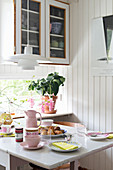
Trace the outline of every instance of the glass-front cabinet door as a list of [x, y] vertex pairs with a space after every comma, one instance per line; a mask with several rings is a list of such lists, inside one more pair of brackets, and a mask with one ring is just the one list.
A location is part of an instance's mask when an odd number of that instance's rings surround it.
[[42, 18], [42, 17], [44, 18], [44, 4], [43, 0], [17, 0], [16, 3], [16, 21], [17, 19], [16, 26], [16, 53], [24, 53], [24, 49], [27, 45], [28, 43], [33, 49], [33, 54], [45, 57], [44, 52], [44, 37], [43, 32], [45, 32], [44, 27], [44, 21]]
[[46, 36], [47, 34], [46, 43], [46, 56], [50, 58], [50, 60], [54, 62], [54, 63], [69, 64], [69, 6], [70, 5], [66, 4], [56, 1], [48, 0], [46, 4], [46, 11], [47, 9], [46, 18]]

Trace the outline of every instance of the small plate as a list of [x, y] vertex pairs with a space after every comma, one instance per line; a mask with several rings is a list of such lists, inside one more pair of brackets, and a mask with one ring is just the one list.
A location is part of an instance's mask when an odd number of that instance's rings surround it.
[[39, 149], [43, 147], [45, 144], [45, 142], [41, 142], [37, 145], [39, 146], [33, 147], [29, 147], [26, 142], [23, 142], [19, 144], [25, 149], [32, 150], [34, 150]]
[[98, 135], [95, 137], [91, 137], [90, 135], [90, 139], [93, 140], [102, 140], [106, 139], [109, 135], [100, 135], [102, 134]]
[[60, 152], [71, 152], [76, 151], [81, 148], [82, 144], [76, 142], [64, 141], [53, 141], [56, 142], [64, 142], [74, 145], [74, 146], [78, 146], [78, 148], [69, 150], [63, 150], [57, 147], [52, 144], [53, 142], [48, 145], [49, 148], [55, 151]]

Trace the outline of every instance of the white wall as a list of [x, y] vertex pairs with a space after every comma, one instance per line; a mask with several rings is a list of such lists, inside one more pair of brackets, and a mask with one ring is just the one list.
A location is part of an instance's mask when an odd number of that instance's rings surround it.
[[[72, 41], [71, 51], [73, 51], [72, 71], [73, 75], [73, 111], [78, 117], [82, 122], [86, 122], [90, 130], [94, 130], [107, 131], [113, 131], [113, 77], [109, 76], [105, 76], [99, 77], [91, 76], [91, 44], [91, 22], [94, 17], [104, 16], [113, 14], [113, 0], [78, 0], [77, 4], [76, 2], [71, 3], [71, 43]], [[113, 149], [109, 149], [95, 155], [87, 158], [81, 161], [83, 163], [91, 169], [98, 170], [113, 170]]]
[[0, 0], [0, 61], [2, 58], [6, 59], [6, 57], [13, 55], [14, 47], [14, 39], [11, 37], [14, 37], [14, 15], [13, 0]]

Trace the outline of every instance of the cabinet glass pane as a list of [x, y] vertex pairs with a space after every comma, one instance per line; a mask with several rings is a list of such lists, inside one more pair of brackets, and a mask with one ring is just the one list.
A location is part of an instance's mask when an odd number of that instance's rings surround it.
[[29, 16], [29, 29], [33, 31], [39, 31], [39, 15], [37, 14], [31, 13], [30, 11]]
[[34, 0], [22, 0], [22, 7], [21, 12], [22, 16], [21, 31], [21, 51], [23, 54], [25, 46], [28, 44], [32, 46], [33, 48], [33, 54], [35, 54], [39, 55], [40, 49], [40, 42], [39, 44], [40, 40], [39, 41], [40, 37], [39, 35], [40, 27], [40, 2], [38, 2]]
[[60, 58], [64, 58], [64, 50], [59, 50], [51, 49], [50, 51], [50, 55], [51, 57]]
[[39, 4], [41, 4], [32, 0], [30, 0], [29, 3], [29, 10], [36, 11], [34, 12], [39, 12]]
[[22, 11], [22, 29], [27, 29], [27, 12], [26, 11]]
[[24, 51], [25, 46], [22, 46], [21, 48], [21, 52], [23, 55]]
[[50, 7], [50, 15], [51, 15], [59, 17], [64, 18], [64, 10], [62, 9], [51, 6]]
[[39, 55], [39, 48], [33, 47], [33, 54], [35, 54]]
[[37, 33], [29, 33], [29, 44], [33, 46], [34, 45], [35, 46], [39, 46], [39, 34]]
[[51, 35], [50, 38], [50, 42], [51, 42], [50, 46], [53, 47], [57, 48], [64, 49], [64, 37], [56, 37]]
[[22, 31], [22, 44], [27, 44], [27, 32], [26, 31]]
[[66, 58], [65, 57], [65, 9], [57, 8], [59, 7], [50, 6], [50, 57]]
[[23, 9], [27, 9], [27, 0], [22, 0], [22, 7]]

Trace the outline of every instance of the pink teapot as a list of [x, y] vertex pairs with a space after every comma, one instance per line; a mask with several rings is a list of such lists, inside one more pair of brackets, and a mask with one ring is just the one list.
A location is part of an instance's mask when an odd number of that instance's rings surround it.
[[[40, 127], [41, 122], [41, 118], [42, 120], [41, 115], [40, 113], [35, 111], [36, 110], [26, 110], [28, 111], [23, 111], [25, 112], [27, 116], [26, 117], [26, 128], [37, 128], [39, 125]], [[37, 126], [37, 120], [36, 116], [37, 112], [40, 116], [40, 124]]]

